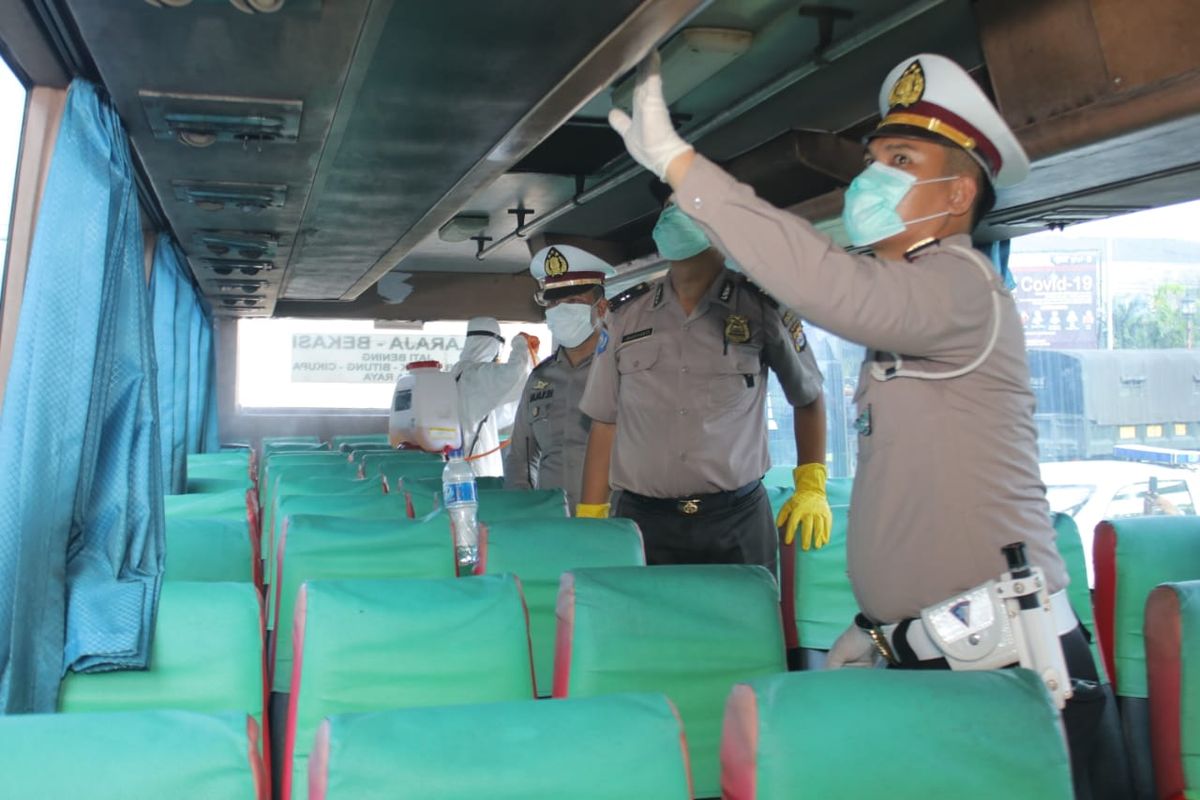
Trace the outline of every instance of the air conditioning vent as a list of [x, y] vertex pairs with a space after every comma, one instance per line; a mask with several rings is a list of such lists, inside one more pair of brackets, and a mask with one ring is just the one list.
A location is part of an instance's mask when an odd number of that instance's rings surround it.
[[237, 259], [221, 260], [207, 259], [202, 264], [216, 275], [227, 276], [237, 274], [253, 277], [263, 272], [272, 271], [275, 267], [274, 262], [267, 260], [251, 260]]
[[261, 295], [255, 295], [247, 297], [221, 297], [220, 302], [221, 306], [228, 309], [257, 308], [262, 308], [265, 297]]
[[267, 281], [263, 280], [220, 280], [215, 282], [219, 293], [223, 295], [252, 295], [261, 290], [267, 285]]
[[172, 181], [175, 197], [178, 201], [193, 204], [196, 208], [207, 211], [236, 210], [246, 213], [259, 213], [268, 208], [279, 208], [285, 206], [287, 189], [286, 185], [193, 181]]
[[276, 255], [278, 243], [278, 235], [268, 232], [230, 231], [222, 230], [203, 230], [195, 233], [192, 239], [194, 245], [203, 255], [230, 259], [256, 261]]
[[209, 95], [175, 94], [141, 90], [139, 94], [149, 125], [156, 139], [176, 140], [194, 147], [204, 147], [219, 142], [246, 144], [279, 143], [293, 143], [297, 140], [303, 107], [302, 101], [246, 98]]

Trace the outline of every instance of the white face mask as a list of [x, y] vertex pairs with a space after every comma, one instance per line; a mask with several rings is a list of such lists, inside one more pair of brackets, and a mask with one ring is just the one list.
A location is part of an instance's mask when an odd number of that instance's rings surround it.
[[562, 303], [546, 310], [546, 321], [555, 340], [561, 345], [567, 348], [573, 348], [583, 343], [595, 330], [597, 324], [593, 317], [593, 306], [577, 303]]

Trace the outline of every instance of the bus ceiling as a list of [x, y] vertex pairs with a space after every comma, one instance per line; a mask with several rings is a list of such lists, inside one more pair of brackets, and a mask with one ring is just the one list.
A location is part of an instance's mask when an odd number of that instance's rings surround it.
[[603, 119], [614, 102], [627, 102], [630, 70], [654, 46], [663, 53], [668, 100], [684, 135], [768, 198], [820, 222], [837, 220], [841, 189], [860, 166], [859, 138], [875, 124], [878, 79], [906, 55], [932, 50], [957, 59], [988, 87], [1035, 162], [1031, 180], [1001, 194], [982, 234], [996, 238], [1198, 197], [1200, 172], [1193, 146], [1200, 133], [1200, 74], [1190, 39], [1200, 24], [1200, 6], [1179, 0], [1132, 4], [1093, 0], [710, 0], [529, 0], [470, 4], [352, 0], [155, 0], [100, 3], [93, 0], [22, 0], [0, 7], [0, 50], [26, 82], [62, 87], [72, 75], [103, 84], [127, 125], [142, 175], [141, 195], [149, 218], [173, 231], [217, 314], [412, 319], [465, 318], [481, 312], [512, 319], [539, 319], [527, 266], [530, 253], [548, 242], [580, 243], [626, 272], [656, 265], [650, 233], [658, 205], [647, 189], [650, 175], [633, 166]]

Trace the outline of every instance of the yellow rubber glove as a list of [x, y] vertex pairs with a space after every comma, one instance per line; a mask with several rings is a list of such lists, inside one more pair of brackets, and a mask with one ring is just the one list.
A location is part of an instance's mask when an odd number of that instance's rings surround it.
[[798, 466], [793, 471], [795, 491], [780, 511], [775, 524], [784, 532], [784, 545], [790, 545], [795, 539], [797, 528], [801, 528], [800, 546], [802, 550], [819, 549], [828, 544], [832, 523], [832, 514], [826, 495], [827, 468], [822, 464], [812, 463]]
[[609, 517], [610, 507], [610, 503], [594, 504], [579, 503], [576, 507], [575, 517], [580, 518], [591, 518], [604, 519]]

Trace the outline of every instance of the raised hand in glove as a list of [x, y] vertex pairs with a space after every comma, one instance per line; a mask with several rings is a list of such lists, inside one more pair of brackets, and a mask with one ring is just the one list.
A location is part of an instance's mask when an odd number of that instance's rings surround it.
[[597, 504], [578, 503], [576, 507], [575, 517], [580, 518], [591, 518], [604, 519], [609, 517], [610, 507], [609, 503]]
[[632, 101], [632, 118], [620, 109], [610, 110], [608, 117], [609, 123], [622, 138], [632, 158], [664, 181], [667, 168], [674, 158], [692, 149], [674, 130], [663, 94], [659, 55], [655, 50], [639, 65]]
[[780, 511], [775, 524], [783, 531], [783, 543], [788, 546], [794, 541], [797, 529], [801, 531], [800, 546], [802, 550], [819, 549], [828, 543], [832, 526], [832, 513], [827, 500], [825, 487], [827, 476], [826, 467], [818, 462], [797, 466], [793, 472], [795, 491]]

